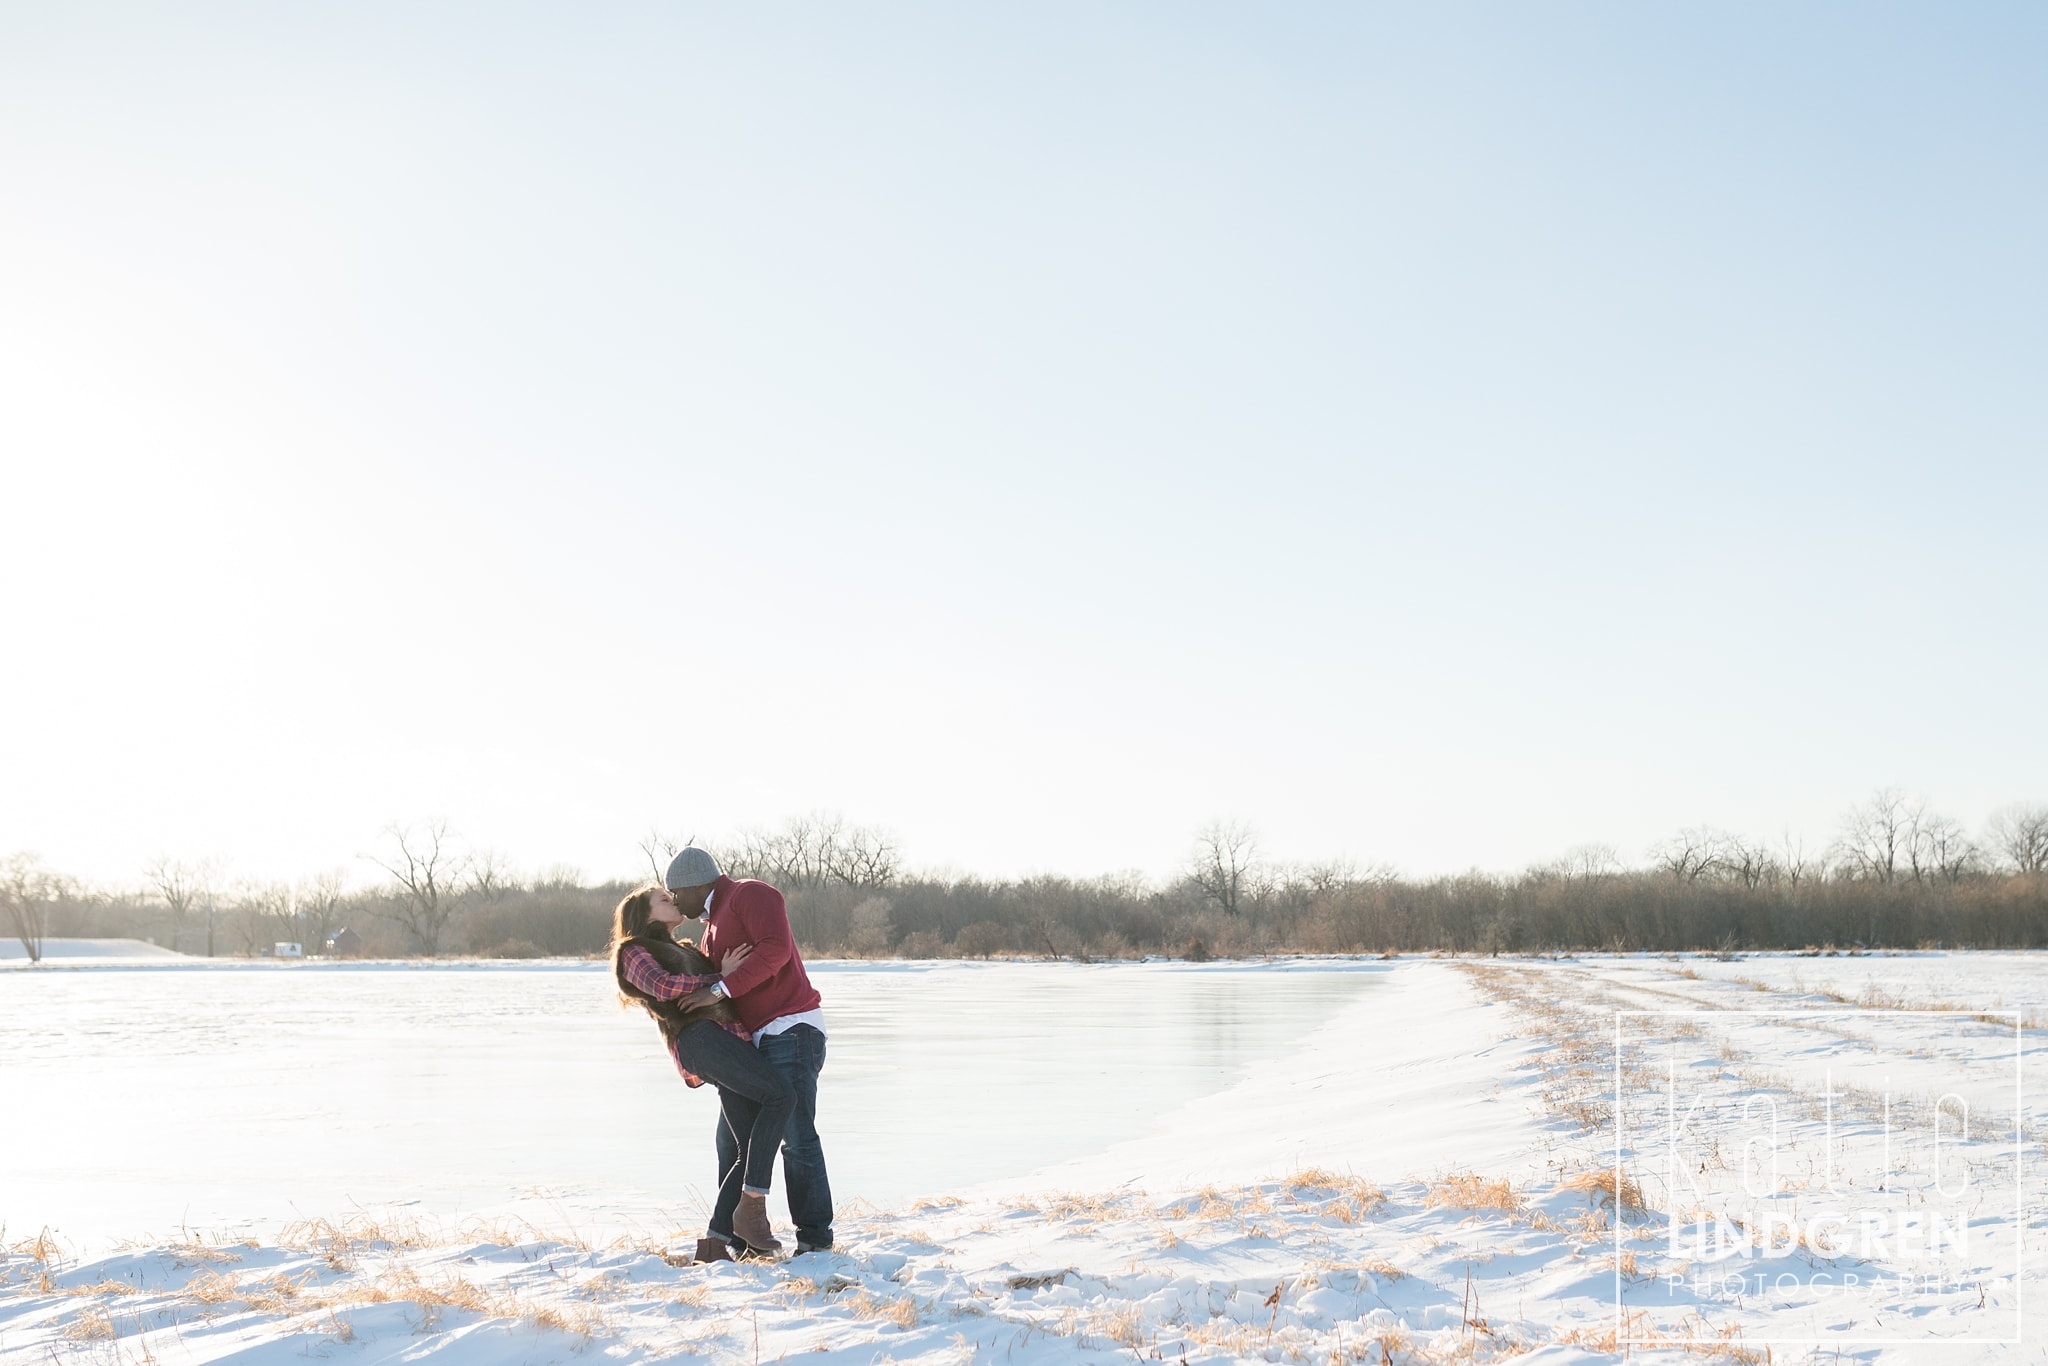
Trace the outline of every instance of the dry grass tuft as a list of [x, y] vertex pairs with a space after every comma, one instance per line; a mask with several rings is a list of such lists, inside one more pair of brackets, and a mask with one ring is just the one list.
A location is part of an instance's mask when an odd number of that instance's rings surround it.
[[[421, 1249], [439, 1241], [416, 1222], [380, 1222], [366, 1217], [340, 1225], [322, 1217], [292, 1222], [279, 1233], [279, 1247], [321, 1255], [331, 1271], [346, 1272], [356, 1270], [360, 1253]], [[472, 1231], [481, 1235], [467, 1240], [502, 1246], [513, 1246], [517, 1238], [500, 1226], [487, 1226]]]
[[1144, 1312], [1137, 1304], [1127, 1303], [1105, 1313], [1093, 1317], [1086, 1323], [1087, 1330], [1135, 1352], [1146, 1345], [1149, 1340]]
[[412, 1268], [402, 1268], [386, 1274], [387, 1287], [385, 1299], [408, 1301], [426, 1308], [452, 1307], [483, 1316], [512, 1318], [525, 1317], [516, 1299], [494, 1295], [459, 1275], [430, 1284], [423, 1282]]
[[1212, 1186], [1204, 1186], [1189, 1196], [1176, 1200], [1165, 1206], [1163, 1212], [1174, 1218], [1193, 1218], [1206, 1223], [1233, 1223], [1246, 1228], [1254, 1217], [1274, 1213], [1273, 1206], [1263, 1191], [1255, 1187], [1225, 1192]]
[[611, 1330], [608, 1321], [593, 1305], [535, 1306], [509, 1294], [495, 1294], [459, 1276], [430, 1283], [422, 1281], [414, 1270], [402, 1267], [385, 1274], [374, 1283], [352, 1288], [337, 1300], [341, 1303], [408, 1302], [418, 1306], [431, 1322], [443, 1309], [452, 1308], [490, 1318], [531, 1321], [538, 1326], [592, 1339]]
[[278, 1242], [281, 1247], [320, 1254], [351, 1253], [361, 1250], [410, 1250], [431, 1246], [436, 1240], [414, 1221], [385, 1223], [365, 1218], [338, 1225], [323, 1217], [289, 1223], [280, 1233]]
[[[421, 1331], [432, 1331], [447, 1310], [458, 1310], [485, 1318], [524, 1321], [591, 1339], [610, 1331], [609, 1323], [594, 1305], [546, 1305], [520, 1299], [516, 1294], [488, 1289], [458, 1275], [425, 1281], [414, 1268], [400, 1265], [372, 1279], [360, 1279], [322, 1288], [311, 1270], [294, 1277], [282, 1272], [241, 1285], [231, 1276], [210, 1268], [199, 1272], [180, 1291], [177, 1298], [210, 1311], [223, 1306], [239, 1306], [256, 1313], [284, 1317], [325, 1313], [327, 1335], [342, 1343], [353, 1340], [353, 1330], [340, 1312], [353, 1307], [390, 1303], [411, 1303], [421, 1311]], [[609, 1299], [624, 1294], [629, 1282], [615, 1273], [593, 1278], [577, 1287], [589, 1299]], [[328, 1225], [300, 1233], [331, 1258], [342, 1254], [348, 1233]], [[670, 1289], [664, 1297], [695, 1306], [709, 1296], [707, 1286]], [[372, 1236], [381, 1243], [391, 1230], [379, 1229]]]
[[1262, 1359], [1261, 1352], [1268, 1345], [1266, 1331], [1262, 1328], [1221, 1317], [1192, 1324], [1177, 1330], [1186, 1341], [1217, 1349], [1239, 1360]]
[[59, 1294], [76, 1297], [118, 1297], [137, 1293], [137, 1287], [121, 1281], [106, 1279], [96, 1284], [67, 1287], [53, 1287]]
[[[239, 1263], [242, 1259], [241, 1253], [229, 1247], [200, 1241], [195, 1239], [187, 1239], [169, 1244], [166, 1249], [176, 1266], [199, 1265], [223, 1265]], [[252, 1242], [240, 1246], [255, 1246]]]
[[593, 1276], [580, 1287], [580, 1293], [595, 1301], [614, 1301], [625, 1297], [632, 1288], [630, 1279], [624, 1272], [612, 1271]]
[[1771, 1356], [1740, 1343], [1740, 1325], [1731, 1324], [1716, 1329], [1697, 1313], [1680, 1325], [1682, 1332], [1663, 1332], [1651, 1326], [1647, 1314], [1640, 1311], [1629, 1314], [1619, 1330], [1612, 1323], [1585, 1326], [1567, 1331], [1554, 1340], [1560, 1345], [1579, 1346], [1606, 1354], [1623, 1355], [1638, 1347], [1674, 1349], [1687, 1355], [1730, 1361], [1739, 1366], [1758, 1366]]
[[1380, 1351], [1380, 1360], [1385, 1366], [1389, 1366], [1395, 1360], [1395, 1354], [1408, 1354], [1414, 1351], [1413, 1343], [1406, 1333], [1397, 1328], [1382, 1331], [1377, 1340]]
[[280, 1272], [267, 1280], [245, 1287], [242, 1296], [251, 1309], [261, 1312], [283, 1315], [297, 1312], [302, 1306], [302, 1292], [317, 1279], [310, 1270], [296, 1279]]
[[593, 1306], [543, 1306], [526, 1316], [539, 1327], [578, 1336], [592, 1341], [611, 1332], [610, 1322]]
[[55, 1262], [60, 1256], [60, 1248], [46, 1226], [33, 1238], [15, 1243], [7, 1250], [40, 1266], [47, 1266]]
[[1085, 1194], [1054, 1194], [1044, 1198], [1037, 1208], [1047, 1219], [1064, 1220], [1083, 1218], [1098, 1222], [1112, 1218], [1118, 1213], [1118, 1201], [1110, 1197]]
[[856, 1317], [865, 1320], [879, 1320], [893, 1323], [900, 1328], [907, 1329], [917, 1325], [920, 1315], [916, 1303], [909, 1296], [879, 1297], [864, 1289], [857, 1289], [843, 1296], [839, 1302], [848, 1306]]
[[1636, 1252], [1626, 1249], [1617, 1255], [1612, 1254], [1602, 1259], [1598, 1265], [1616, 1270], [1624, 1279], [1637, 1279], [1640, 1275]]
[[[478, 1216], [466, 1220], [457, 1228], [456, 1241], [508, 1248], [530, 1243], [556, 1243], [585, 1252], [592, 1250], [589, 1241], [572, 1232], [565, 1237], [553, 1234], [524, 1219], [486, 1218]], [[620, 1235], [608, 1245], [610, 1250], [640, 1250], [658, 1254], [659, 1246], [631, 1235]], [[679, 1230], [670, 1236], [669, 1242], [687, 1238], [694, 1241], [695, 1233]]]
[[114, 1339], [117, 1334], [110, 1313], [99, 1305], [86, 1305], [81, 1307], [80, 1313], [65, 1329], [62, 1335], [66, 1340], [79, 1343]]
[[1616, 1208], [1625, 1213], [1640, 1213], [1647, 1208], [1640, 1186], [1632, 1177], [1604, 1168], [1583, 1172], [1568, 1178], [1561, 1183], [1561, 1188], [1599, 1197], [1598, 1203], [1607, 1208]]
[[204, 1305], [213, 1306], [237, 1302], [242, 1298], [239, 1288], [231, 1277], [213, 1270], [204, 1270], [187, 1282], [182, 1292], [185, 1297]]
[[1294, 1174], [1286, 1183], [1291, 1196], [1298, 1202], [1317, 1200], [1325, 1202], [1321, 1213], [1347, 1224], [1360, 1222], [1386, 1202], [1385, 1192], [1372, 1182], [1355, 1176], [1340, 1176], [1319, 1168], [1310, 1168]]
[[1191, 1200], [1183, 1200], [1170, 1207], [1170, 1212], [1177, 1217], [1192, 1217], [1207, 1222], [1220, 1222], [1234, 1219], [1237, 1214], [1237, 1205], [1213, 1187], [1205, 1186], [1195, 1192]]
[[1449, 1173], [1430, 1183], [1427, 1190], [1429, 1207], [1471, 1210], [1496, 1210], [1512, 1215], [1522, 1209], [1523, 1199], [1506, 1178], [1487, 1180], [1470, 1171]]

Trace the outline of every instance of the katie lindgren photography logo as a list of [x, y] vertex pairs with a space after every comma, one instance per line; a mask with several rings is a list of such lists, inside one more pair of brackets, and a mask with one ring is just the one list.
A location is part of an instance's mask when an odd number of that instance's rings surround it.
[[2023, 1019], [2019, 1012], [1838, 1008], [1813, 1010], [1616, 1012], [1616, 1189], [1645, 1191], [1641, 1215], [1614, 1221], [1614, 1296], [1618, 1344], [1648, 1347], [1717, 1339], [1760, 1348], [1915, 1342], [1978, 1345], [2020, 1343], [2023, 1206]]

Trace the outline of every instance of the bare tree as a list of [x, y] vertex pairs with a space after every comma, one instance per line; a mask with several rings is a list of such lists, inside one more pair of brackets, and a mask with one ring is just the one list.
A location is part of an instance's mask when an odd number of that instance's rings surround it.
[[1711, 827], [1700, 826], [1682, 830], [1653, 849], [1652, 854], [1657, 866], [1677, 880], [1690, 883], [1704, 876], [1721, 872], [1727, 868], [1733, 843], [1732, 837]]
[[281, 881], [247, 881], [239, 889], [235, 911], [236, 926], [243, 950], [251, 954], [260, 953], [267, 943], [298, 942], [302, 932], [298, 893], [290, 883]]
[[[1341, 857], [1318, 862], [1263, 868], [1261, 894], [1267, 898], [1269, 908], [1290, 923], [1354, 885], [1359, 876], [1355, 862]], [[1142, 895], [1133, 884], [1103, 879], [1098, 885], [1111, 894], [1125, 896]]]
[[2048, 805], [2030, 804], [2013, 804], [2002, 809], [1992, 817], [1987, 833], [1987, 844], [2013, 870], [2023, 875], [2038, 875], [2048, 872]]
[[61, 877], [47, 869], [35, 854], [18, 853], [0, 862], [0, 904], [4, 904], [9, 926], [32, 963], [40, 962], [47, 936], [49, 913], [53, 902], [63, 895], [67, 885]]
[[891, 835], [869, 827], [858, 827], [845, 833], [828, 852], [830, 876], [856, 890], [870, 890], [885, 887], [895, 879], [899, 870], [901, 852]]
[[323, 951], [329, 937], [338, 930], [341, 908], [346, 898], [346, 875], [337, 868], [307, 879], [299, 885], [296, 895], [297, 906], [305, 924], [308, 947], [315, 952]]
[[1797, 889], [1805, 879], [1822, 875], [1824, 866], [1807, 855], [1804, 836], [1795, 836], [1788, 830], [1781, 835], [1779, 865], [1791, 887]]
[[[275, 942], [270, 936], [272, 913], [270, 901], [273, 884], [243, 882], [234, 888], [227, 906], [225, 920], [232, 937], [235, 953], [246, 956], [257, 956], [267, 942]], [[282, 904], [289, 906], [289, 894], [286, 888]]]
[[535, 874], [531, 884], [531, 890], [553, 892], [581, 888], [583, 884], [583, 873], [574, 866], [559, 863], [545, 867]]
[[663, 882], [669, 864], [680, 850], [694, 843], [694, 835], [686, 836], [678, 840], [665, 835], [651, 827], [639, 842], [638, 846], [649, 862], [654, 882]]
[[[172, 913], [172, 948], [176, 948], [187, 917], [196, 907], [211, 906], [220, 868], [212, 859], [190, 864], [161, 855], [149, 865], [146, 875], [152, 888]], [[209, 955], [212, 946], [209, 926]]]
[[1255, 830], [1244, 822], [1217, 820], [1198, 831], [1187, 869], [1189, 880], [1228, 915], [1238, 916], [1247, 900], [1255, 899], [1263, 884], [1259, 842]]
[[458, 905], [458, 894], [466, 873], [465, 861], [451, 849], [451, 839], [446, 821], [436, 819], [418, 830], [396, 823], [385, 830], [393, 848], [384, 856], [368, 857], [392, 877], [394, 885], [393, 909], [383, 913], [404, 928], [424, 955], [438, 954], [446, 924]]
[[467, 867], [466, 890], [480, 901], [487, 903], [497, 902], [510, 892], [520, 890], [520, 885], [505, 856], [495, 849], [487, 848], [477, 852], [469, 859]]
[[873, 827], [849, 827], [841, 813], [816, 812], [788, 819], [778, 829], [743, 831], [730, 852], [728, 870], [736, 876], [760, 878], [786, 890], [809, 890], [836, 883], [858, 890], [875, 890], [888, 886], [900, 873], [901, 852], [893, 836]]
[[1556, 873], [1566, 880], [1582, 880], [1610, 876], [1621, 872], [1623, 867], [1618, 851], [1611, 845], [1603, 843], [1586, 843], [1568, 849], [1554, 866]]
[[844, 819], [828, 813], [788, 818], [780, 828], [771, 831], [759, 829], [742, 832], [731, 858], [735, 875], [760, 878], [786, 890], [815, 889], [831, 879], [830, 848], [837, 839]]
[[1781, 871], [1774, 855], [1767, 845], [1738, 837], [1730, 837], [1724, 860], [1725, 868], [1746, 888], [1753, 891], [1768, 882], [1775, 882]]
[[1835, 846], [1838, 858], [1860, 875], [1888, 885], [1896, 879], [1901, 860], [1908, 856], [1915, 806], [1896, 788], [1877, 789], [1869, 802], [1850, 808]]
[[1979, 859], [1979, 851], [1958, 821], [1929, 810], [1917, 802], [1909, 811], [1908, 859], [1915, 883], [1940, 879], [1951, 884], [1961, 879]]
[[1029, 934], [1043, 949], [1047, 957], [1056, 960], [1068, 958], [1084, 963], [1090, 961], [1080, 937], [1060, 921], [1050, 908], [1040, 907], [1029, 915]]

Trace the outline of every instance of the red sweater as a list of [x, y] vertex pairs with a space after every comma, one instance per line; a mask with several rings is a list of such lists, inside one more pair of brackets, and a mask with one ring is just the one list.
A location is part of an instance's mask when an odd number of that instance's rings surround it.
[[791, 931], [783, 895], [765, 882], [720, 877], [715, 885], [700, 941], [700, 950], [715, 963], [740, 944], [752, 944], [753, 951], [746, 961], [722, 979], [745, 1027], [755, 1031], [776, 1018], [819, 1008], [822, 998], [809, 979]]

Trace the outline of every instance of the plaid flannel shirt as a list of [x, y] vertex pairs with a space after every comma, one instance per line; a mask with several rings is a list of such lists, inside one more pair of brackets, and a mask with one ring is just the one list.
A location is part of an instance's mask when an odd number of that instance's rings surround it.
[[[658, 1000], [673, 1001], [720, 980], [717, 974], [701, 975], [669, 973], [663, 969], [650, 951], [638, 945], [628, 945], [621, 957], [621, 967], [626, 979], [635, 989]], [[688, 1087], [696, 1088], [706, 1083], [684, 1066], [675, 1037], [666, 1037], [668, 1052]], [[719, 1021], [720, 1026], [744, 1041], [751, 1041], [752, 1035], [737, 1022]]]

